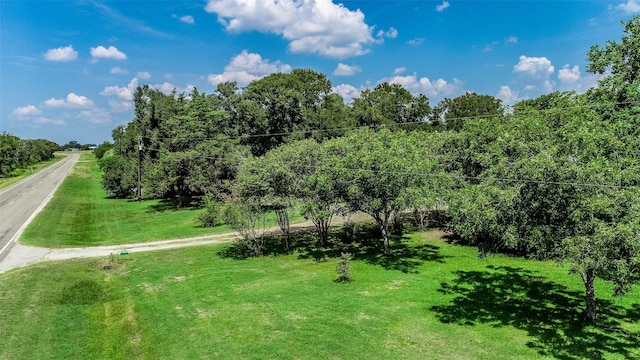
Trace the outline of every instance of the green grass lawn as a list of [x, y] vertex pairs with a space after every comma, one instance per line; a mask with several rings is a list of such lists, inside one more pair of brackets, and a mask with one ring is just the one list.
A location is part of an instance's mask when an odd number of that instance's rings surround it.
[[4, 177], [0, 177], [0, 189], [6, 188], [15, 183], [52, 164], [63, 159], [65, 156], [60, 153], [56, 153], [53, 159], [36, 164], [27, 168], [15, 170], [10, 176]]
[[[226, 225], [203, 229], [195, 220], [202, 209], [189, 208], [177, 209], [171, 202], [160, 200], [137, 201], [108, 198], [101, 184], [101, 173], [93, 153], [85, 153], [68, 176], [49, 203], [27, 228], [19, 241], [28, 245], [55, 247], [112, 245], [199, 236], [231, 231]], [[294, 220], [302, 219], [298, 214]], [[276, 222], [271, 220], [272, 226]]]
[[[640, 289], [636, 288], [623, 299], [611, 298], [611, 287], [602, 281], [597, 283], [600, 317], [598, 326], [585, 325], [582, 320], [584, 289], [579, 278], [551, 262], [534, 261], [500, 255], [478, 260], [476, 249], [447, 243], [436, 233], [416, 233], [393, 243], [394, 256], [382, 257], [378, 243], [363, 238], [359, 243], [318, 250], [306, 236], [296, 239], [296, 252], [282, 255], [274, 246], [267, 257], [235, 259], [229, 245], [206, 246], [133, 254], [127, 257], [43, 263], [0, 274], [0, 359], [492, 359], [640, 359]], [[337, 256], [343, 250], [355, 255], [351, 265], [354, 282], [335, 283]]]

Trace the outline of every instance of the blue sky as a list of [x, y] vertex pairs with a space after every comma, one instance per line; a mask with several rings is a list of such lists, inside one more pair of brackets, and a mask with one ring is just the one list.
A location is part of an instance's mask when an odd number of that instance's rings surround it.
[[426, 95], [433, 106], [446, 97], [455, 97], [470, 91], [499, 97], [506, 105], [556, 90], [584, 91], [595, 84], [596, 78], [586, 72], [586, 56], [590, 46], [611, 40], [619, 41], [623, 34], [621, 22], [640, 12], [640, 0], [574, 1], [465, 1], [379, 0], [357, 1], [303, 0], [117, 1], [0, 1], [0, 130], [24, 138], [44, 138], [63, 144], [73, 140], [83, 143], [100, 143], [110, 139], [113, 128], [133, 120], [132, 93], [137, 85], [147, 84], [167, 92], [175, 89], [188, 94], [195, 86], [201, 92], [212, 93], [220, 81], [238, 81], [241, 86], [274, 72], [287, 72], [294, 68], [309, 68], [328, 74], [336, 91], [348, 101], [362, 91], [384, 81], [400, 83], [413, 93]]

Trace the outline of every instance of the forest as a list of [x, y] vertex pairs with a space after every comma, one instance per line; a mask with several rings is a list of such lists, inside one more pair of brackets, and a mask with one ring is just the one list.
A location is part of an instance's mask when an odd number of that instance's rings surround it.
[[390, 252], [389, 231], [402, 231], [401, 218], [408, 213], [419, 227], [441, 226], [478, 249], [481, 257], [496, 251], [569, 263], [585, 284], [585, 318], [595, 322], [597, 315], [595, 277], [613, 282], [616, 296], [625, 294], [640, 277], [640, 28], [640, 15], [625, 24], [622, 41], [592, 46], [587, 56], [589, 73], [599, 75], [598, 84], [584, 93], [556, 92], [506, 106], [492, 96], [470, 92], [455, 98], [448, 98], [431, 107], [425, 95], [414, 95], [398, 84], [383, 83], [364, 91], [349, 104], [331, 90], [332, 85], [326, 75], [307, 68], [269, 75], [242, 88], [232, 82], [219, 84], [214, 93], [166, 94], [145, 85], [135, 89], [135, 119], [113, 130], [113, 144], [103, 144], [95, 150], [104, 173], [103, 186], [114, 197], [175, 199], [179, 207], [198, 199], [208, 210], [201, 220], [204, 227], [225, 222], [244, 232], [247, 250], [255, 256], [261, 254], [261, 240], [255, 229], [266, 212], [275, 212], [284, 234], [288, 232], [288, 217], [294, 207], [315, 224], [320, 246], [326, 242], [331, 218], [361, 212], [370, 215], [377, 225], [385, 254]]

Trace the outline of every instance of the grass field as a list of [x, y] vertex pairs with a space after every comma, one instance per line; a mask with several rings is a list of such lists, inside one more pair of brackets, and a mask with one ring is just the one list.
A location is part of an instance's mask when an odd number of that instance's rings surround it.
[[[207, 246], [133, 254], [128, 258], [81, 260], [39, 264], [0, 275], [0, 359], [492, 359], [640, 359], [640, 292], [638, 288], [622, 299], [611, 299], [609, 285], [597, 282], [600, 316], [598, 326], [585, 326], [582, 320], [583, 288], [579, 279], [551, 262], [531, 261], [499, 255], [480, 260], [474, 248], [448, 244], [433, 233], [417, 233], [394, 243], [394, 256], [381, 257], [379, 248], [365, 240], [345, 248], [317, 249], [303, 238], [297, 241], [297, 252], [239, 260], [230, 256], [229, 245]], [[347, 250], [353, 253], [353, 283], [336, 283], [337, 253]]]
[[50, 165], [64, 158], [64, 155], [56, 153], [54, 159], [36, 164], [25, 169], [19, 169], [14, 171], [10, 177], [0, 177], [0, 190], [14, 184], [15, 183]]
[[[92, 153], [85, 153], [49, 203], [25, 231], [19, 242], [29, 245], [55, 247], [113, 245], [199, 236], [231, 231], [226, 225], [210, 228], [202, 228], [195, 220], [201, 210], [190, 208], [177, 209], [173, 203], [159, 200], [151, 200], [139, 202], [130, 200], [110, 199], [102, 188], [100, 170]], [[299, 215], [294, 220], [302, 219]]]
[[[0, 274], [0, 359], [461, 359], [640, 359], [640, 290], [637, 285], [625, 298], [611, 298], [612, 286], [600, 280], [596, 283], [600, 316], [597, 326], [583, 323], [584, 289], [579, 277], [552, 263], [498, 255], [479, 260], [475, 248], [448, 243], [439, 232], [415, 233], [393, 240], [393, 256], [383, 256], [379, 242], [373, 238], [367, 224], [362, 224], [360, 238], [348, 245], [335, 241], [328, 249], [317, 248], [312, 235], [296, 234], [293, 253], [282, 252], [280, 240], [269, 242], [263, 257], [244, 259], [230, 245], [202, 246], [102, 258], [42, 263]], [[158, 201], [138, 202], [108, 199], [100, 185], [100, 174], [92, 155], [86, 153], [50, 203], [23, 235], [22, 242], [53, 247], [116, 244], [201, 235], [229, 230], [224, 227], [203, 230], [193, 221], [198, 212], [192, 209], [177, 210], [170, 204]], [[335, 269], [341, 252], [353, 253], [353, 282], [339, 283]]]

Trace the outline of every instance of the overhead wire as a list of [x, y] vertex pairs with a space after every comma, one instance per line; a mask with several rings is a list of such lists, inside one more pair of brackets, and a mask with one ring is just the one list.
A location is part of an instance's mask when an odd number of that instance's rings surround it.
[[[360, 125], [356, 126], [321, 129], [298, 130], [283, 132], [254, 134], [228, 135], [229, 139], [243, 139], [267, 137], [276, 137], [294, 135], [303, 135], [316, 133], [339, 132], [366, 129], [371, 129], [403, 126], [416, 125], [430, 125], [429, 121], [421, 120], [414, 121], [382, 124]], [[604, 103], [597, 103], [585, 105], [578, 105], [548, 109], [528, 109], [521, 114], [529, 114], [553, 112], [572, 109], [593, 108], [608, 106], [629, 105], [639, 104], [640, 101], [630, 101], [628, 102]], [[499, 113], [471, 116], [455, 117], [446, 119], [446, 121], [471, 120], [504, 116], [511, 113], [507, 109], [504, 113]], [[216, 137], [185, 137], [180, 140], [216, 140]], [[170, 140], [175, 139], [170, 137], [156, 137], [157, 140]], [[513, 108], [513, 106], [505, 106], [505, 108]], [[142, 138], [149, 139], [153, 139], [147, 136]]]
[[[555, 185], [625, 189], [640, 189], [640, 185], [621, 185], [594, 183], [588, 183], [544, 180], [516, 178], [485, 177], [443, 173], [439, 174], [426, 173], [398, 172], [384, 170], [362, 169], [354, 168], [343, 170], [358, 172], [367, 171], [382, 174], [390, 174], [429, 177], [448, 177], [454, 179], [460, 179], [482, 181], [491, 181]], [[240, 139], [310, 134], [316, 133], [346, 131], [357, 130], [369, 128], [371, 129], [411, 125], [429, 125], [429, 123], [422, 120], [416, 121], [387, 124], [377, 124], [348, 127], [326, 129], [304, 130], [285, 132], [257, 134], [246, 134], [234, 136], [228, 136], [229, 139]], [[526, 114], [554, 112], [565, 110], [580, 108], [595, 108], [603, 106], [632, 105], [640, 103], [640, 101], [631, 101], [629, 102], [606, 103], [583, 105], [578, 105], [560, 108], [544, 109], [532, 109], [522, 112]], [[451, 118], [446, 121], [465, 120], [470, 120], [495, 117], [504, 116], [506, 112], [501, 114], [492, 114]], [[200, 141], [215, 140], [220, 139], [217, 137], [212, 138], [202, 137], [181, 137], [180, 140]], [[141, 138], [153, 140], [173, 140], [176, 138], [166, 137], [141, 137]], [[218, 158], [201, 155], [195, 155], [194, 157], [212, 160], [217, 160]], [[146, 148], [143, 150], [161, 152], [161, 149]]]

